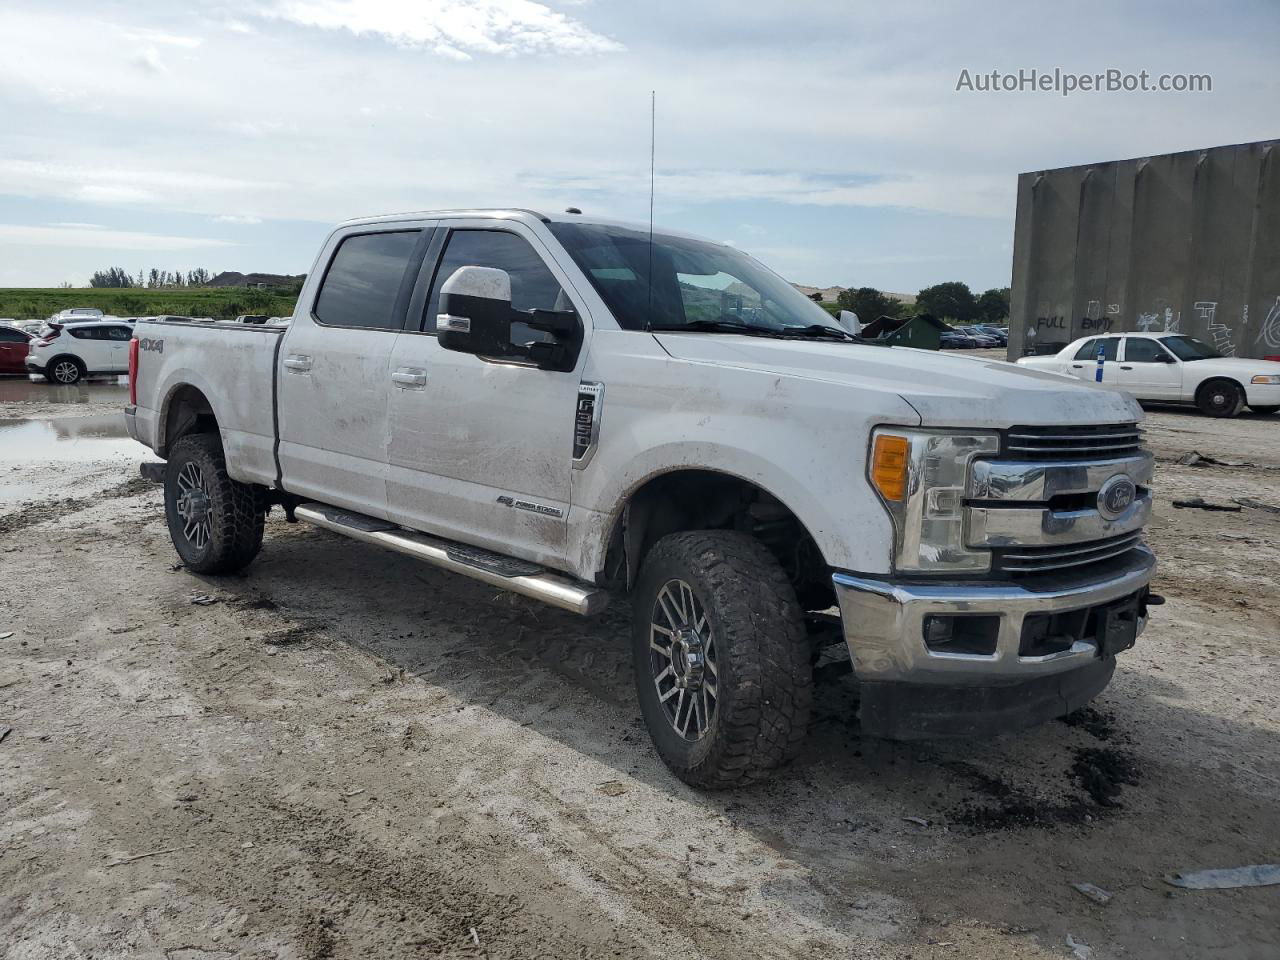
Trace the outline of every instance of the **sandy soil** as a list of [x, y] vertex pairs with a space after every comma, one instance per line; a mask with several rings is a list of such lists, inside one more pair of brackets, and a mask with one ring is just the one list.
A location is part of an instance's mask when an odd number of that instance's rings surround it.
[[[1229, 504], [1239, 496], [1280, 507], [1280, 418], [1222, 421], [1160, 410], [1146, 424], [1159, 461], [1157, 516], [1149, 536], [1163, 563], [1157, 588], [1169, 598], [1093, 710], [994, 742], [894, 745], [860, 737], [849, 678], [822, 678], [812, 733], [799, 763], [777, 782], [752, 790], [702, 796], [673, 779], [652, 753], [635, 705], [623, 646], [625, 603], [595, 622], [578, 619], [272, 515], [263, 555], [244, 578], [202, 579], [176, 567], [157, 495], [108, 449], [86, 441], [82, 460], [7, 449], [0, 482], [0, 652], [0, 770], [0, 938], [6, 958], [712, 957], [823, 958], [1072, 957], [1068, 936], [1105, 958], [1269, 958], [1280, 955], [1280, 887], [1190, 893], [1162, 882], [1174, 871], [1280, 861], [1279, 513], [1173, 509], [1171, 499], [1195, 496]], [[0, 422], [70, 415], [65, 404], [0, 397]], [[1189, 450], [1248, 466], [1182, 466], [1174, 461]], [[1104, 907], [1073, 890], [1086, 881], [1115, 893]], [[95, 396], [82, 413], [100, 416], [106, 402]]]

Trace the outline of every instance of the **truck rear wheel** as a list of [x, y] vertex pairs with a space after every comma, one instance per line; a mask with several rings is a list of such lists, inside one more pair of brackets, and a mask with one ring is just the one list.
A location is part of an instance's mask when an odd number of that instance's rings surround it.
[[198, 433], [184, 436], [173, 447], [166, 467], [164, 487], [166, 518], [173, 543], [186, 567], [196, 573], [223, 574], [238, 571], [249, 565], [259, 552], [263, 538], [265, 517], [253, 487], [234, 480], [227, 474], [225, 457], [217, 434]]
[[633, 664], [641, 709], [658, 754], [679, 778], [698, 788], [726, 788], [759, 782], [797, 755], [807, 730], [813, 685], [809, 645], [799, 604], [783, 569], [763, 545], [747, 535], [723, 531], [695, 531], [667, 535], [656, 544], [645, 559], [633, 597]]

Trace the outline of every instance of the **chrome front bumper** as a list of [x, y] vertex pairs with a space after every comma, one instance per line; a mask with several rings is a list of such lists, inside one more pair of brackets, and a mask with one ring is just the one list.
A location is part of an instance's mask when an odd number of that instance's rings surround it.
[[[1066, 672], [1098, 662], [1101, 655], [1094, 641], [1076, 641], [1070, 649], [1035, 657], [1019, 656], [1024, 620], [1030, 614], [1070, 613], [1119, 600], [1144, 589], [1152, 578], [1156, 563], [1154, 555], [1144, 547], [1136, 547], [1124, 563], [1108, 564], [1109, 573], [1089, 579], [1078, 575], [1060, 578], [1047, 585], [1014, 582], [962, 584], [899, 583], [838, 572], [833, 576], [845, 637], [857, 676], [861, 681], [966, 686], [1007, 683]], [[995, 615], [1000, 618], [995, 653], [988, 655], [931, 651], [925, 643], [925, 620], [931, 615]]]

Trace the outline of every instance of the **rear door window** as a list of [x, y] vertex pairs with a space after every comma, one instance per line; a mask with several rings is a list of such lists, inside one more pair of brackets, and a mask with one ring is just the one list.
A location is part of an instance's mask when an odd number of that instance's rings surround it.
[[128, 341], [132, 339], [132, 331], [129, 327], [114, 326], [107, 328], [107, 338], [114, 341]]
[[1082, 344], [1074, 356], [1073, 360], [1084, 360], [1093, 359], [1096, 353], [1097, 339], [1091, 339]]
[[1104, 360], [1113, 362], [1117, 357], [1120, 337], [1109, 337], [1101, 340], [1095, 339], [1089, 341], [1078, 350], [1074, 358], [1076, 360], [1096, 360], [1098, 345], [1100, 341], [1104, 346]]
[[334, 255], [322, 283], [313, 312], [316, 320], [330, 326], [393, 330], [401, 329], [402, 317], [397, 315], [397, 302], [421, 232], [414, 230], [348, 236], [343, 240]]

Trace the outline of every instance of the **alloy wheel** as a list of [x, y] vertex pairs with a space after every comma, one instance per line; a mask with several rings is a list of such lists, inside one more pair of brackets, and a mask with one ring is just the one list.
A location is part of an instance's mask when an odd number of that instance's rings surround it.
[[210, 499], [201, 467], [193, 462], [187, 462], [181, 469], [177, 478], [178, 494], [175, 507], [178, 515], [183, 522], [183, 534], [195, 549], [203, 550], [211, 538]]
[[55, 380], [65, 384], [74, 383], [79, 377], [79, 370], [76, 364], [71, 361], [62, 361], [55, 365], [53, 372]]
[[664, 584], [657, 594], [651, 617], [650, 644], [650, 666], [660, 704], [668, 721], [677, 734], [687, 740], [700, 741], [712, 727], [718, 701], [719, 679], [713, 633], [706, 612], [689, 584], [678, 578]]

